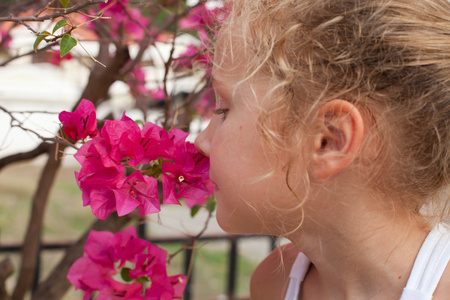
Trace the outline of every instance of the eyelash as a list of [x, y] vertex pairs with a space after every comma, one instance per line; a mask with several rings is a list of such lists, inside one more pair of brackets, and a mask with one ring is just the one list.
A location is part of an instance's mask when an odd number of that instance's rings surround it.
[[228, 111], [228, 109], [224, 109], [218, 108], [219, 109], [215, 109], [213, 112], [214, 114], [219, 115], [224, 115], [222, 116], [223, 120], [226, 118]]

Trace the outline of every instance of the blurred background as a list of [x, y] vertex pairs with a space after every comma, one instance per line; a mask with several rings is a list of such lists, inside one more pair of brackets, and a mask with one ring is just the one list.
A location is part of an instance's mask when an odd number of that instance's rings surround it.
[[[90, 208], [82, 206], [81, 192], [75, 181], [74, 172], [80, 169], [73, 157], [75, 150], [68, 147], [55, 148], [54, 137], [61, 132], [57, 114], [63, 110], [71, 111], [83, 97], [90, 100], [96, 105], [98, 119], [118, 119], [124, 111], [134, 120], [151, 121], [167, 129], [175, 127], [190, 132], [189, 140], [193, 141], [195, 137], [207, 123], [214, 105], [214, 96], [210, 84], [211, 47], [218, 24], [225, 15], [223, 2], [217, 1], [148, 0], [144, 1], [110, 1], [106, 4], [85, 5], [86, 1], [68, 1], [67, 8], [82, 7], [70, 14], [64, 14], [63, 1], [45, 1], [0, 0], [0, 263], [10, 256], [14, 273], [7, 277], [9, 266], [0, 265], [0, 300], [12, 295], [15, 299], [49, 299], [81, 299], [83, 293], [70, 288], [64, 295], [52, 298], [48, 296], [48, 281], [61, 259], [69, 253], [69, 249], [90, 227], [95, 220]], [[185, 294], [185, 299], [249, 299], [249, 279], [255, 267], [273, 248], [274, 242], [270, 236], [230, 236], [221, 230], [213, 217], [201, 239], [193, 247], [178, 254], [168, 267], [170, 274], [190, 273], [190, 283]], [[164, 206], [161, 213], [133, 221], [140, 235], [173, 253], [201, 231], [209, 215], [207, 210], [201, 210], [193, 218], [187, 206]], [[68, 32], [78, 43], [65, 57], [60, 57], [60, 37]], [[36, 45], [34, 40], [44, 31], [51, 31], [57, 21], [66, 19], [69, 24]], [[30, 271], [28, 282], [20, 271], [25, 256]], [[55, 162], [54, 152], [62, 159]], [[57, 17], [45, 18], [56, 13]]]

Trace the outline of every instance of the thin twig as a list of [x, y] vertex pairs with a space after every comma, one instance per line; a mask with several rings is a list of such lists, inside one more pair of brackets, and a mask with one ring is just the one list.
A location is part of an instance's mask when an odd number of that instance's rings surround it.
[[[2, 67], [15, 60], [22, 57], [35, 54], [35, 52], [36, 51], [32, 50], [28, 52], [20, 55], [15, 56], [7, 60], [0, 64], [0, 67]], [[59, 45], [59, 41], [55, 42], [48, 44], [45, 46], [37, 50], [38, 51], [42, 51], [57, 45]]]
[[[139, 51], [135, 58], [132, 62], [127, 64], [121, 71], [119, 77], [123, 77], [124, 76], [134, 69], [135, 66], [141, 61], [142, 57], [148, 46], [152, 45], [155, 41], [153, 37], [156, 37], [167, 30], [170, 26], [174, 24], [175, 20], [175, 16], [171, 16], [173, 17], [167, 19], [159, 28], [157, 32], [152, 36], [144, 37], [140, 45]], [[199, 5], [203, 4], [206, 0], [202, 0], [197, 4], [192, 7], [187, 8], [181, 13], [177, 14], [178, 18], [186, 16], [189, 12], [192, 9]]]
[[42, 13], [49, 8], [50, 8], [51, 5], [54, 4], [56, 0], [51, 0], [45, 7], [41, 9], [33, 15], [36, 17], [37, 17]]
[[[176, 38], [175, 38], [178, 32], [178, 25], [179, 15], [178, 13], [174, 15], [174, 28], [173, 37], [171, 45], [171, 49], [169, 54], [169, 58], [165, 64], [165, 69], [163, 81], [163, 87], [165, 95], [165, 104], [166, 102], [165, 109], [165, 120], [163, 126], [163, 128], [168, 129], [168, 123], [170, 119], [171, 109], [172, 105], [171, 104], [172, 98], [169, 94], [168, 92], [167, 81], [170, 68], [171, 63], [172, 65], [174, 50], [175, 52], [175, 44]], [[180, 0], [177, 0], [175, 11], [178, 12], [180, 3]], [[173, 120], [174, 116], [172, 116]]]
[[96, 59], [86, 50], [82, 44], [78, 41], [78, 43], [87, 54], [93, 61], [97, 63], [106, 68], [106, 65], [105, 65]]
[[34, 34], [38, 35], [39, 33], [30, 26], [24, 22], [22, 21], [17, 22], [25, 27]]
[[[197, 235], [193, 236], [188, 235], [191, 239], [189, 243], [192, 244], [192, 248], [194, 249], [195, 248], [194, 246], [197, 240], [203, 235], [207, 228], [212, 217], [212, 212], [209, 211], [208, 216], [202, 229]], [[170, 263], [173, 258], [183, 251], [189, 248], [186, 244], [179, 249], [173, 253], [168, 256], [167, 262]]]
[[10, 110], [9, 113], [14, 114], [20, 114], [18, 113], [23, 114], [59, 114], [59, 112], [43, 111], [14, 111]]
[[24, 17], [14, 17], [11, 15], [8, 17], [0, 17], [0, 22], [14, 22], [18, 23], [31, 21], [32, 22], [42, 22], [48, 20], [52, 20], [59, 17], [66, 15], [96, 4], [102, 3], [106, 3], [108, 1], [104, 0], [86, 0], [85, 2], [70, 8], [64, 9], [57, 13], [52, 14], [43, 16], [41, 17], [32, 16]]
[[50, 141], [56, 143], [61, 143], [74, 148], [77, 149], [77, 147], [73, 145], [73, 144], [58, 136], [56, 136], [53, 138], [48, 138], [43, 136], [35, 131], [28, 128], [24, 127], [22, 122], [15, 117], [14, 117], [13, 113], [12, 113], [2, 106], [0, 106], [0, 110], [1, 110], [10, 116], [11, 120], [10, 123], [10, 127], [12, 128], [16, 127], [21, 129], [26, 132], [32, 133], [33, 134], [37, 137], [44, 142], [48, 142]]

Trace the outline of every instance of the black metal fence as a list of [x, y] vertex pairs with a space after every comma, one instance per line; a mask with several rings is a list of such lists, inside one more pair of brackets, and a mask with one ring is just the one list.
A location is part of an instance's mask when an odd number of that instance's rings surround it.
[[[199, 238], [195, 242], [212, 242], [223, 241], [227, 242], [228, 246], [227, 256], [228, 258], [226, 282], [226, 291], [224, 291], [228, 300], [238, 300], [236, 291], [237, 267], [239, 262], [238, 255], [239, 245], [240, 241], [248, 239], [261, 238], [266, 239], [268, 244], [267, 251], [268, 253], [276, 247], [276, 242], [275, 238], [271, 236], [251, 235], [207, 235]], [[138, 235], [142, 238], [144, 238], [155, 244], [183, 243], [187, 245], [184, 255], [183, 261], [184, 275], [190, 271], [190, 275], [185, 289], [184, 300], [191, 300], [196, 299], [193, 290], [193, 282], [195, 279], [194, 267], [190, 265], [192, 261], [193, 247], [189, 247], [189, 243], [192, 243], [192, 240], [188, 238], [162, 238], [154, 239], [146, 237], [145, 224], [138, 225]], [[40, 278], [40, 259], [42, 251], [57, 250], [62, 250], [71, 246], [72, 242], [57, 242], [55, 243], [46, 243], [41, 245], [38, 261], [38, 265], [35, 275], [33, 289], [37, 288]], [[21, 245], [0, 245], [0, 253], [16, 253], [21, 251]]]

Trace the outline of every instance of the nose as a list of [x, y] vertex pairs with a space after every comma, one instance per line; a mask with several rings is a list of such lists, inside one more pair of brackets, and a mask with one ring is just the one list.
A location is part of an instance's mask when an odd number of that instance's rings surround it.
[[195, 146], [198, 151], [204, 155], [208, 157], [210, 156], [210, 138], [211, 124], [209, 124], [206, 129], [201, 132], [197, 137], [195, 140]]

